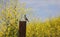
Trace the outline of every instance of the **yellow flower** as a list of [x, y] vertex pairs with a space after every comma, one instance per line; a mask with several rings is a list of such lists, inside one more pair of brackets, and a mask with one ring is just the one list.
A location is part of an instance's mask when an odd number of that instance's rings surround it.
[[11, 19], [10, 22], [12, 24], [14, 24], [16, 19]]
[[0, 32], [0, 37], [2, 37], [4, 33], [1, 31]]

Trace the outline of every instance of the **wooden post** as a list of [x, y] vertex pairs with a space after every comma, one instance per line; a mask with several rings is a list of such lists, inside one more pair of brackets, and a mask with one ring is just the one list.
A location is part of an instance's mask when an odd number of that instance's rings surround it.
[[19, 37], [26, 37], [26, 21], [19, 21]]

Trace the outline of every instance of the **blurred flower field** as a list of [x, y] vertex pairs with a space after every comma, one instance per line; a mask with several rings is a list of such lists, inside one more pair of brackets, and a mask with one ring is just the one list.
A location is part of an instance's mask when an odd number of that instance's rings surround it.
[[54, 18], [50, 20], [46, 20], [45, 22], [41, 23], [38, 22], [38, 21], [34, 23], [29, 23], [31, 24], [27, 25], [27, 30], [26, 37], [60, 37], [60, 17], [56, 18]]
[[[26, 14], [27, 13], [26, 8], [25, 9], [23, 4], [23, 7], [20, 7], [18, 3], [18, 6], [17, 6], [13, 4], [15, 6], [11, 6], [4, 8], [6, 9], [2, 9], [2, 11], [0, 13], [0, 37], [18, 37], [19, 33], [18, 30], [19, 32], [19, 23], [20, 17], [20, 13]], [[26, 28], [26, 37], [60, 37], [60, 17], [56, 17], [54, 18], [48, 19], [44, 22], [39, 21], [37, 20], [38, 21], [35, 20], [31, 22], [27, 23]]]
[[[35, 21], [37, 22], [31, 22], [27, 24], [26, 29], [27, 27], [26, 32], [26, 37], [60, 37], [60, 17], [56, 18], [50, 20], [46, 20], [45, 22], [42, 23], [42, 22]], [[4, 22], [1, 26], [0, 33], [0, 37], [18, 37], [19, 32], [17, 31], [19, 30], [18, 27], [19, 29], [17, 22], [16, 24], [17, 20], [14, 24], [10, 24], [7, 26], [5, 26]], [[7, 27], [8, 27], [8, 28], [7, 29]]]
[[[38, 21], [34, 21], [27, 23], [26, 29], [27, 27], [26, 32], [26, 37], [60, 37], [60, 17], [56, 17], [58, 18], [47, 19], [45, 22], [41, 22], [37, 20]], [[19, 33], [18, 31], [19, 29], [19, 21], [17, 17], [19, 16], [17, 14], [15, 17], [15, 14], [13, 18], [13, 16], [9, 14], [9, 13], [8, 11], [9, 16], [5, 15], [4, 12], [6, 11], [2, 11], [3, 15], [3, 17], [2, 15], [0, 20], [2, 20], [0, 24], [0, 37], [18, 37]], [[6, 18], [6, 16], [7, 16], [7, 17]]]

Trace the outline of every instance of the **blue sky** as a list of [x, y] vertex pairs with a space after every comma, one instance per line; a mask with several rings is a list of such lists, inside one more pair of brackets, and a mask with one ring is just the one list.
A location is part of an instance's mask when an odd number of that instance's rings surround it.
[[[35, 16], [33, 18], [35, 17], [41, 18], [42, 20], [45, 19], [51, 16], [51, 17], [55, 17], [60, 15], [60, 0], [20, 0], [20, 3], [26, 3], [26, 7], [31, 7], [33, 11], [31, 12], [32, 13], [32, 16]], [[32, 12], [33, 12], [33, 13]]]
[[[38, 18], [36, 19], [41, 18], [43, 20], [44, 20], [49, 17], [51, 16], [52, 17], [60, 16], [60, 0], [19, 0], [18, 2], [22, 3], [26, 3], [26, 7], [28, 8], [31, 7], [32, 8], [31, 12], [30, 12], [32, 16], [28, 16], [29, 19]], [[0, 4], [4, 5], [6, 4], [2, 4], [5, 3], [7, 3], [5, 2], [9, 0], [4, 0], [4, 2], [2, 3], [2, 0], [0, 0]], [[29, 15], [28, 13], [27, 15]]]

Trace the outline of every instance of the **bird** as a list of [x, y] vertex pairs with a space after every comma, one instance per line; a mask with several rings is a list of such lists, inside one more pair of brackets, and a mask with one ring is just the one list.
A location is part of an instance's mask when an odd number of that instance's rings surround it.
[[29, 21], [26, 16], [25, 14], [24, 17], [25, 21], [28, 21], [29, 23]]

